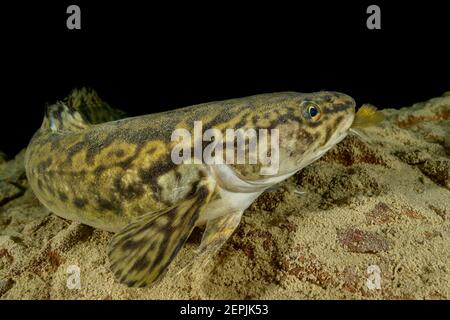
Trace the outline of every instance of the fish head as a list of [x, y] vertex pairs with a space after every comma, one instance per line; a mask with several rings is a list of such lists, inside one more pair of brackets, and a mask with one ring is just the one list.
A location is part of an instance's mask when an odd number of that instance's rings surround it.
[[280, 174], [296, 171], [306, 166], [319, 158], [335, 145], [344, 139], [347, 135], [355, 117], [355, 102], [353, 98], [343, 93], [322, 91], [322, 92], [303, 94], [299, 94], [291, 99], [289, 103], [289, 108], [295, 108], [294, 116], [284, 123], [280, 123], [279, 128], [279, 136]]

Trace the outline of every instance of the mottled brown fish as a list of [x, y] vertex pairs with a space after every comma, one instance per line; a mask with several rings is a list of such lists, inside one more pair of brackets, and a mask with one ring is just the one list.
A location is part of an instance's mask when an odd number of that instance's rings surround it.
[[[49, 106], [42, 125], [31, 140], [26, 153], [26, 171], [31, 187], [41, 202], [58, 216], [115, 233], [108, 251], [112, 270], [120, 282], [139, 287], [150, 285], [160, 278], [186, 241], [195, 226], [207, 223], [197, 257], [206, 257], [217, 251], [238, 226], [244, 210], [268, 188], [286, 179], [321, 156], [346, 136], [355, 116], [355, 102], [350, 96], [335, 92], [300, 93], [288, 92], [265, 94], [242, 98], [202, 104], [171, 111], [117, 120], [122, 114], [98, 101], [94, 92], [76, 91], [68, 100]], [[269, 176], [261, 174], [261, 164], [175, 164], [171, 157], [171, 151], [177, 143], [170, 138], [174, 130], [181, 128], [193, 133], [195, 121], [201, 121], [204, 129], [277, 129], [279, 133], [279, 167], [277, 173]], [[258, 147], [267, 147], [267, 140], [259, 141]]]

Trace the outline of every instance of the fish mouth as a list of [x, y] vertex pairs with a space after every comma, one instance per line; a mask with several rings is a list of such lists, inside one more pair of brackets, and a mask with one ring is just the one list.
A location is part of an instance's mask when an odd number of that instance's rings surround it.
[[324, 147], [324, 149], [323, 154], [335, 145], [342, 141], [348, 134], [355, 117], [354, 113], [350, 114], [348, 114], [340, 123], [337, 128], [328, 141]]
[[355, 115], [353, 112], [352, 114], [350, 114], [343, 120], [339, 126], [341, 131], [344, 132], [348, 133], [348, 131], [352, 125], [354, 121]]

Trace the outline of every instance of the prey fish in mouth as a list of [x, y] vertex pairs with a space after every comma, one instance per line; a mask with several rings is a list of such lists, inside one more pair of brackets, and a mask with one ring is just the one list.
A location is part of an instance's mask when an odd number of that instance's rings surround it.
[[[38, 198], [47, 208], [61, 217], [115, 233], [109, 245], [108, 254], [112, 271], [120, 282], [133, 287], [149, 286], [162, 276], [196, 226], [206, 224], [201, 243], [196, 252], [195, 261], [204, 260], [216, 252], [226, 242], [238, 225], [244, 210], [268, 188], [288, 178], [320, 157], [347, 136], [355, 116], [355, 102], [350, 96], [336, 92], [301, 93], [291, 92], [273, 93], [201, 104], [165, 112], [129, 118], [121, 118], [122, 114], [101, 103], [93, 91], [75, 91], [66, 101], [49, 106], [42, 125], [33, 137], [27, 149], [25, 162], [27, 176], [31, 187]], [[195, 137], [195, 122], [201, 122], [203, 130], [213, 129], [223, 133], [227, 130], [268, 130], [268, 139], [257, 140], [257, 150], [267, 149], [269, 138], [276, 136], [278, 163], [277, 171], [269, 175], [261, 173], [261, 162], [251, 163], [208, 163], [195, 161], [178, 163], [173, 162], [172, 152], [177, 142], [171, 138], [176, 129], [181, 129]], [[236, 136], [221, 142], [236, 145]]]
[[376, 107], [372, 105], [368, 104], [363, 104], [358, 110], [356, 114], [353, 122], [351, 128], [363, 128], [367, 127], [374, 126], [380, 123], [384, 120], [384, 117], [382, 113], [378, 111]]

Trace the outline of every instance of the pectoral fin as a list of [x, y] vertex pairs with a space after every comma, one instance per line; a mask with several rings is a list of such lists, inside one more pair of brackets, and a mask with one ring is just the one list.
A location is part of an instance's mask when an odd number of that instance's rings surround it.
[[108, 252], [112, 270], [119, 281], [133, 287], [142, 287], [151, 285], [161, 276], [184, 244], [195, 226], [201, 212], [209, 201], [214, 190], [214, 185], [207, 179], [199, 183], [196, 191], [190, 198], [171, 208], [155, 213], [150, 213], [142, 217], [137, 221], [129, 225], [113, 237]]
[[228, 239], [233, 233], [239, 224], [243, 213], [243, 211], [236, 211], [226, 215], [208, 221], [205, 231], [203, 235], [202, 240], [197, 252], [201, 255], [206, 254], [214, 254]]
[[196, 251], [194, 258], [178, 273], [180, 273], [192, 266], [194, 262], [199, 262], [203, 266], [207, 264], [209, 260], [223, 245], [233, 233], [239, 224], [243, 213], [243, 211], [233, 211], [226, 215], [215, 218], [208, 221], [199, 247]]

